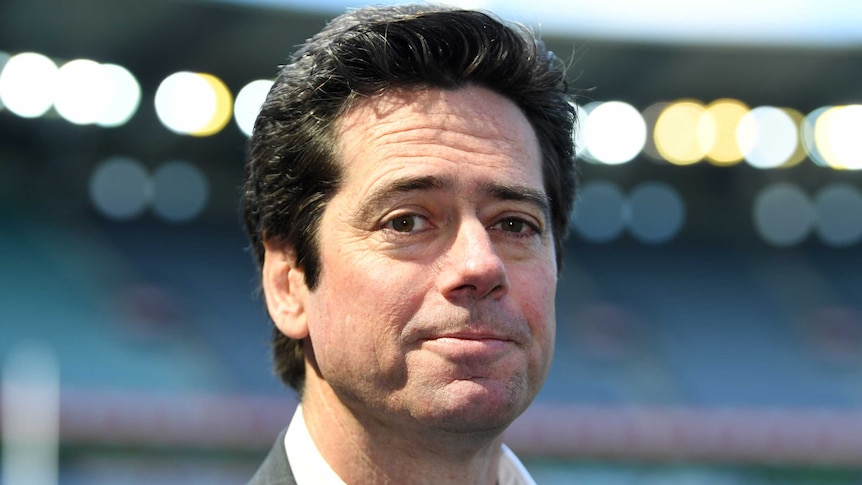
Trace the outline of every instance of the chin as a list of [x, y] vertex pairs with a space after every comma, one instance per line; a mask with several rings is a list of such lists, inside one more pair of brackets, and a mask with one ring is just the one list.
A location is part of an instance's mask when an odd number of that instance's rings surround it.
[[438, 428], [457, 433], [478, 432], [485, 431], [495, 433], [501, 433], [525, 410], [532, 400], [532, 396], [528, 397], [523, 394], [523, 389], [515, 390], [511, 387], [495, 381], [465, 380], [451, 382], [441, 394], [436, 397], [428, 410], [430, 420], [434, 422]]

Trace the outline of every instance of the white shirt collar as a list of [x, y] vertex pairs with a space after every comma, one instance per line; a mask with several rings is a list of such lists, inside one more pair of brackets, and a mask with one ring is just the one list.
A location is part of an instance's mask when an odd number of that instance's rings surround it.
[[[287, 457], [297, 485], [346, 485], [332, 469], [319, 452], [308, 431], [303, 415], [301, 405], [298, 405], [284, 438], [284, 443]], [[504, 444], [498, 470], [498, 485], [537, 485], [516, 455]]]
[[298, 405], [284, 438], [284, 444], [288, 460], [297, 485], [346, 485], [324, 459], [312, 439], [305, 424], [301, 404]]

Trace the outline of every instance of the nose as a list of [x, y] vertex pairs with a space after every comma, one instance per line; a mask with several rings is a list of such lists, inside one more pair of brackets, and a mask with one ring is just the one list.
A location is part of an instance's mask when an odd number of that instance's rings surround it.
[[467, 298], [477, 300], [489, 297], [496, 299], [502, 298], [508, 291], [509, 283], [504, 262], [497, 253], [488, 230], [477, 220], [462, 221], [451, 245], [444, 255], [439, 275], [440, 292], [449, 300], [453, 301]]

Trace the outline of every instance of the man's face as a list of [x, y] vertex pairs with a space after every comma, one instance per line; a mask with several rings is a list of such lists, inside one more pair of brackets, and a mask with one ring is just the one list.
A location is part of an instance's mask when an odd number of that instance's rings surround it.
[[502, 430], [530, 404], [546, 378], [554, 348], [556, 267], [548, 200], [543, 185], [540, 150], [533, 128], [515, 104], [485, 88], [469, 87], [453, 91], [397, 91], [359, 101], [343, 117], [337, 129], [338, 155], [344, 169], [343, 183], [326, 208], [318, 232], [321, 263], [319, 286], [305, 295], [304, 308], [312, 358], [319, 373], [309, 372], [308, 379], [319, 379], [355, 416], [383, 423], [411, 423], [449, 431]]

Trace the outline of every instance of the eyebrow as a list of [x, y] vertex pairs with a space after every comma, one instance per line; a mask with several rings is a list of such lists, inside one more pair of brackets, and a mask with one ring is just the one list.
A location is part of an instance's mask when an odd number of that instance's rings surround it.
[[[453, 178], [430, 175], [425, 176], [400, 178], [384, 184], [372, 191], [356, 210], [355, 218], [360, 221], [365, 220], [381, 206], [400, 195], [412, 192], [447, 191], [456, 191], [456, 185]], [[544, 192], [525, 186], [485, 182], [480, 187], [480, 193], [489, 195], [493, 198], [499, 200], [526, 202], [540, 210], [546, 219], [550, 219], [550, 200]]]
[[548, 197], [544, 192], [536, 190], [526, 186], [491, 183], [484, 183], [481, 188], [482, 193], [492, 194], [495, 199], [504, 200], [526, 202], [539, 209], [546, 218], [550, 218], [551, 205]]

